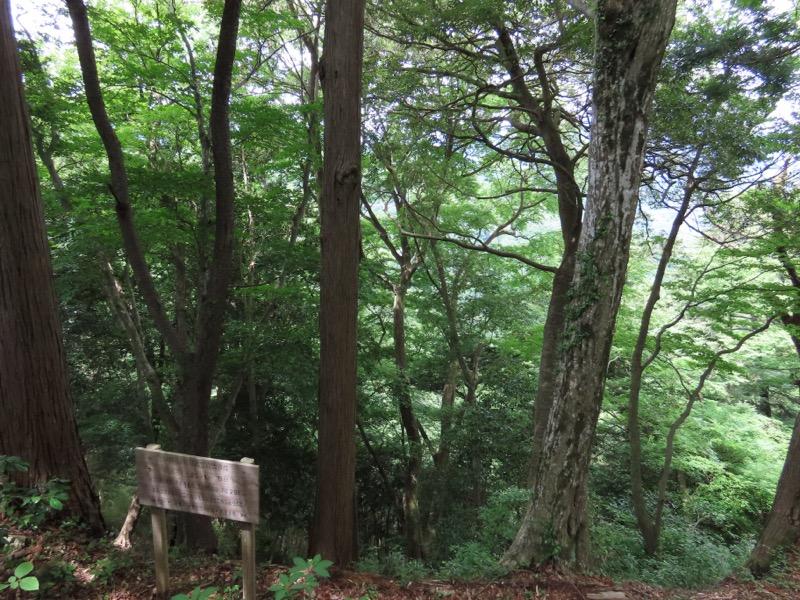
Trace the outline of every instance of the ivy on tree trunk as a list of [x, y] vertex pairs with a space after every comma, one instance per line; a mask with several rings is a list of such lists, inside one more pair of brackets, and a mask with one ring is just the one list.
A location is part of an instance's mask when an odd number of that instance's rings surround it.
[[507, 567], [526, 566], [551, 559], [565, 569], [584, 568], [590, 561], [587, 511], [588, 491], [588, 467], [602, 399], [613, 331], [626, 273], [646, 140], [648, 116], [660, 64], [675, 18], [676, 0], [608, 0], [599, 2], [595, 14], [595, 49], [593, 107], [586, 208], [558, 351], [552, 406], [533, 483], [533, 498], [514, 542], [502, 560]]

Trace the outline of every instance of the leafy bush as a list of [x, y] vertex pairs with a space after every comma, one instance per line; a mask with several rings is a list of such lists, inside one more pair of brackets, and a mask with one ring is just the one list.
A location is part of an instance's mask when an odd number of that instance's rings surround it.
[[500, 566], [497, 556], [491, 552], [484, 544], [473, 542], [452, 548], [453, 556], [442, 565], [441, 572], [445, 577], [453, 579], [482, 580], [493, 579], [505, 574], [506, 570]]
[[486, 506], [480, 509], [480, 539], [484, 547], [493, 554], [499, 557], [510, 545], [516, 535], [530, 500], [530, 489], [515, 487], [509, 487], [489, 497]]
[[363, 559], [357, 563], [357, 567], [358, 571], [367, 572], [380, 573], [400, 583], [406, 583], [422, 579], [430, 574], [430, 571], [422, 561], [418, 560], [407, 560], [402, 551], [397, 550], [389, 553], [382, 559], [378, 557], [376, 552], [367, 553]]
[[189, 593], [191, 594], [179, 594], [172, 596], [171, 600], [207, 600], [216, 594], [218, 588], [214, 587], [204, 588], [197, 587]]
[[662, 587], [700, 588], [716, 583], [740, 567], [749, 548], [751, 542], [744, 542], [732, 547], [725, 544], [722, 538], [699, 529], [687, 521], [666, 523], [664, 527], [659, 555], [653, 559], [644, 554], [641, 538], [637, 529], [604, 520], [596, 520], [592, 528], [593, 545], [598, 572], [618, 580], [635, 580]]

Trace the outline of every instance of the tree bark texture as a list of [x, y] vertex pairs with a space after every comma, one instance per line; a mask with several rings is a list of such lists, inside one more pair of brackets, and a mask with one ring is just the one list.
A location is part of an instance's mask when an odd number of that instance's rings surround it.
[[131, 537], [139, 520], [141, 513], [141, 503], [140, 505], [138, 494], [134, 494], [130, 504], [123, 524], [118, 534], [113, 542], [113, 546], [126, 550], [132, 546]]
[[533, 413], [533, 442], [528, 484], [532, 487], [544, 441], [544, 434], [553, 403], [559, 336], [563, 327], [568, 294], [574, 271], [578, 242], [580, 238], [582, 210], [581, 191], [575, 177], [575, 162], [565, 147], [558, 121], [554, 116], [555, 106], [551, 82], [543, 63], [543, 53], [537, 51], [535, 61], [536, 74], [540, 85], [540, 92], [534, 94], [525, 82], [525, 74], [510, 32], [507, 28], [497, 28], [497, 43], [501, 59], [510, 77], [517, 101], [527, 117], [534, 123], [543, 143], [548, 158], [552, 162], [556, 188], [560, 226], [564, 249], [559, 266], [555, 272], [543, 334], [537, 387]]
[[20, 456], [30, 464], [30, 470], [17, 478], [22, 486], [32, 487], [56, 476], [70, 480], [70, 499], [65, 506], [66, 512], [83, 520], [100, 532], [104, 527], [98, 499], [93, 490], [77, 432], [73, 402], [69, 389], [58, 304], [55, 292], [49, 246], [47, 238], [21, 73], [8, 0], [1, 0], [0, 5], [0, 159], [0, 454]]
[[590, 145], [587, 204], [559, 347], [552, 405], [534, 480], [532, 501], [516, 539], [502, 560], [509, 567], [527, 566], [550, 559], [566, 570], [587, 567], [590, 557], [587, 516], [588, 466], [602, 399], [614, 325], [625, 279], [645, 146], [648, 114], [663, 53], [674, 22], [676, 0], [605, 0], [597, 3], [592, 134]]
[[794, 543], [800, 538], [800, 414], [798, 414], [794, 425], [789, 448], [782, 472], [778, 482], [775, 498], [765, 526], [747, 562], [747, 566], [755, 576], [762, 576], [768, 572], [776, 550]]
[[320, 209], [322, 262], [321, 276], [320, 337], [319, 427], [315, 508], [309, 536], [309, 555], [319, 554], [339, 565], [348, 565], [357, 558], [355, 491], [356, 359], [357, 304], [360, 249], [361, 119], [360, 112], [365, 0], [328, 0], [321, 75], [324, 99], [324, 144], [323, 189]]
[[[772, 507], [765, 526], [747, 562], [747, 566], [754, 575], [761, 576], [768, 572], [776, 550], [796, 542], [800, 537], [800, 414], [798, 414], [794, 426], [788, 452], [778, 484]], [[776, 252], [792, 286], [800, 298], [800, 277], [795, 266], [790, 261], [785, 247], [779, 247]], [[782, 314], [782, 323], [790, 328], [790, 336], [798, 356], [800, 359], [800, 335], [796, 335], [800, 328], [800, 312]]]
[[410, 284], [410, 267], [408, 259], [404, 254], [404, 262], [400, 264], [401, 270], [400, 280], [394, 287], [393, 318], [393, 335], [395, 366], [397, 370], [397, 395], [402, 425], [408, 439], [408, 453], [404, 478], [403, 505], [405, 544], [405, 554], [407, 559], [422, 559], [424, 554], [423, 549], [423, 531], [417, 490], [419, 474], [422, 464], [423, 449], [421, 436], [411, 397], [411, 387], [407, 372], [408, 366], [405, 331], [405, 307], [406, 293]]

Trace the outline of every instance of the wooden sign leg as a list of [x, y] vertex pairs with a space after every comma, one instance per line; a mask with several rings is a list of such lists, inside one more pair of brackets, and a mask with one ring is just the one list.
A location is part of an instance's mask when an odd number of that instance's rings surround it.
[[255, 525], [252, 523], [243, 523], [241, 531], [242, 553], [242, 580], [243, 584], [244, 600], [256, 600], [255, 589], [256, 576], [255, 571]]
[[153, 541], [155, 561], [156, 588], [159, 599], [167, 599], [169, 595], [169, 574], [168, 551], [168, 543], [166, 517], [166, 512], [164, 508], [151, 507], [151, 516], [153, 535]]

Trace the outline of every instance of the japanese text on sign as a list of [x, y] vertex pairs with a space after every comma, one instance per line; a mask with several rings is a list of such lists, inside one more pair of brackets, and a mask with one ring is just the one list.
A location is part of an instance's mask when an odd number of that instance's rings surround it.
[[259, 469], [257, 465], [140, 448], [136, 448], [136, 465], [138, 489], [141, 504], [174, 510], [251, 523], [257, 523], [259, 519], [259, 496], [258, 491]]

